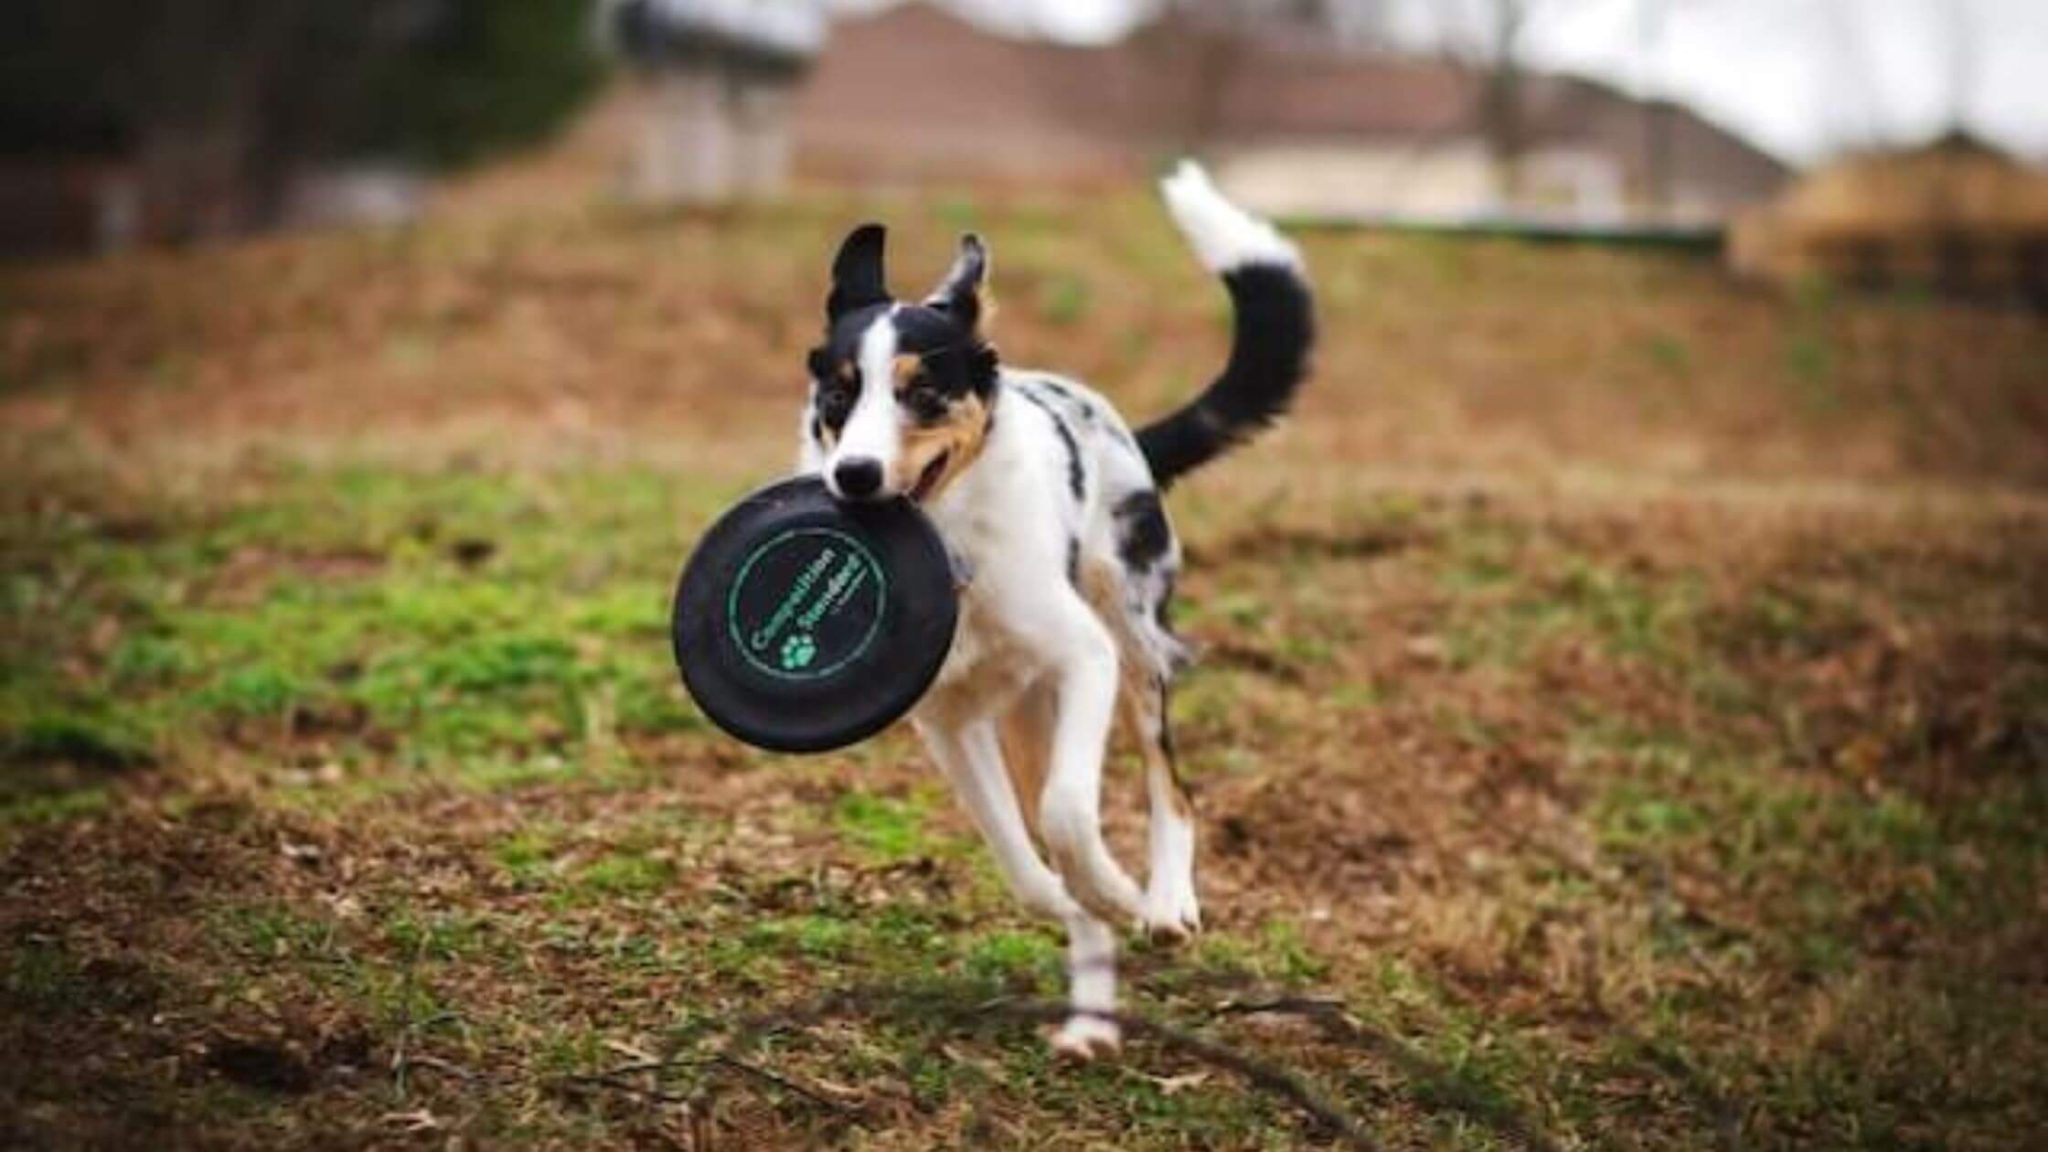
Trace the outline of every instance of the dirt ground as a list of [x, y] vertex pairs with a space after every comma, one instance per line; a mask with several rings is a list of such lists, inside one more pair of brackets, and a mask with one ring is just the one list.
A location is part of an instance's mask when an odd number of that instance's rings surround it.
[[[1205, 934], [1185, 950], [1131, 946], [1126, 1007], [1142, 1024], [1115, 1065], [1059, 1066], [1037, 1036], [1060, 983], [1058, 937], [1010, 908], [965, 822], [902, 732], [836, 755], [774, 758], [719, 736], [682, 695], [666, 650], [668, 593], [696, 532], [737, 494], [786, 470], [829, 251], [844, 227], [871, 214], [893, 222], [898, 291], [922, 291], [962, 226], [990, 236], [1004, 356], [1089, 378], [1140, 420], [1193, 393], [1221, 361], [1226, 306], [1151, 204], [813, 197], [772, 209], [654, 215], [599, 209], [0, 271], [0, 531], [7, 585], [0, 728], [0, 1145], [33, 1148], [2018, 1149], [2048, 1128], [2048, 328], [2028, 312], [1909, 296], [1765, 295], [1686, 255], [1332, 233], [1304, 238], [1321, 294], [1319, 372], [1287, 427], [1177, 491], [1170, 507], [1191, 551], [1180, 623], [1204, 654], [1174, 703], [1201, 820]], [[1121, 758], [1111, 780], [1114, 842], [1140, 861], [1136, 771]]]

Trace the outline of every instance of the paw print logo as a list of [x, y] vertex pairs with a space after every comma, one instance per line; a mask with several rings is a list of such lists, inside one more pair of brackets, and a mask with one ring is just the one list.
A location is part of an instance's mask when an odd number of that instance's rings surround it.
[[780, 650], [780, 663], [783, 671], [797, 671], [808, 667], [816, 659], [817, 647], [814, 639], [809, 633], [798, 633], [792, 635], [785, 640]]

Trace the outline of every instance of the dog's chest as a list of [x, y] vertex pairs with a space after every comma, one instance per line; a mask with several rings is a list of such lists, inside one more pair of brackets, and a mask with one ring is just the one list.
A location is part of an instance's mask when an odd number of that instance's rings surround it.
[[1035, 678], [1038, 669], [1035, 654], [1020, 641], [978, 589], [970, 586], [962, 596], [960, 616], [952, 647], [929, 693], [930, 697], [962, 696], [991, 701], [1003, 699]]
[[952, 493], [930, 511], [964, 582], [958, 624], [950, 652], [926, 698], [932, 709], [966, 716], [998, 711], [1044, 671], [1043, 639], [1019, 635], [1020, 621], [1036, 617], [1030, 610], [1036, 579], [1064, 580], [1063, 561], [1043, 551], [1041, 526], [1049, 513], [1028, 493], [1017, 490], [1016, 479], [1027, 471], [994, 446]]

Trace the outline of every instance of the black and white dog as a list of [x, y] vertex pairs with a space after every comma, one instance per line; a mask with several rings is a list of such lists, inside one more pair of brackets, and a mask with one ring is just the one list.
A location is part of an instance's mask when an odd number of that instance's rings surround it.
[[[802, 472], [820, 475], [836, 497], [850, 502], [907, 496], [921, 505], [969, 574], [957, 638], [936, 682], [913, 713], [913, 724], [987, 842], [1004, 879], [1023, 905], [1066, 926], [1073, 1014], [1052, 1039], [1056, 1051], [1082, 1059], [1115, 1052], [1121, 1037], [1114, 1021], [1116, 928], [1135, 924], [1158, 940], [1184, 940], [1201, 924], [1193, 873], [1196, 827], [1168, 733], [1167, 690], [1186, 653], [1166, 622], [1181, 552], [1162, 508], [1161, 493], [1173, 482], [1266, 425], [1285, 410], [1305, 375], [1313, 334], [1311, 299], [1298, 252], [1279, 232], [1225, 200], [1198, 166], [1185, 162], [1161, 186], [1169, 211], [1203, 262], [1222, 278], [1235, 306], [1234, 342], [1226, 368], [1193, 403], [1134, 434], [1101, 395], [1059, 375], [1004, 367], [983, 332], [989, 250], [971, 233], [938, 289], [920, 303], [896, 302], [885, 287], [882, 226], [866, 224], [846, 237], [833, 265], [825, 342], [810, 353], [811, 399], [802, 428]], [[1150, 814], [1148, 887], [1141, 891], [1107, 849], [1099, 820], [1102, 767], [1117, 715], [1143, 752]]]

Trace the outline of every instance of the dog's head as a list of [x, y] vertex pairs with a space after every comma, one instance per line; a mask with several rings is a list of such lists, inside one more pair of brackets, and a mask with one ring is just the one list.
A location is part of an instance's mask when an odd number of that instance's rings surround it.
[[880, 500], [904, 494], [920, 502], [936, 496], [974, 461], [988, 432], [997, 373], [997, 354], [981, 335], [989, 254], [977, 235], [962, 236], [956, 260], [937, 288], [920, 303], [901, 303], [890, 296], [884, 278], [884, 227], [867, 223], [847, 235], [834, 261], [824, 343], [810, 351], [811, 409], [807, 429], [823, 462], [823, 479], [834, 495], [843, 500]]

